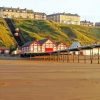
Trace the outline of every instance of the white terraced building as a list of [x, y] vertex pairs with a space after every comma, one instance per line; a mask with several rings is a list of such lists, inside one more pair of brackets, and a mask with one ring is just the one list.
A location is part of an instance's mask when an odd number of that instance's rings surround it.
[[[99, 46], [96, 48], [91, 49], [92, 47], [92, 45], [83, 46], [81, 46], [80, 42], [73, 42], [71, 46], [68, 48], [73, 49], [74, 49], [82, 47], [85, 47], [85, 49], [80, 49], [80, 52], [76, 51], [73, 51], [69, 53], [73, 53], [77, 55], [79, 54], [79, 53], [83, 55], [92, 55], [90, 54], [94, 55], [98, 55], [98, 52], [100, 55], [100, 49], [99, 51], [100, 47], [100, 46]], [[100, 45], [100, 44], [92, 44], [94, 45]], [[89, 46], [89, 48], [87, 47]]]
[[41, 12], [34, 12], [33, 10], [25, 9], [27, 8], [23, 9], [18, 8], [6, 7], [0, 7], [0, 17], [7, 18], [17, 18], [28, 19], [26, 18], [30, 19], [41, 20], [46, 20], [46, 14]]
[[58, 44], [53, 41], [49, 38], [47, 38], [39, 41], [35, 41], [29, 42], [22, 46], [22, 53], [43, 53], [54, 52], [55, 51], [67, 49], [67, 45], [63, 43], [60, 43]]

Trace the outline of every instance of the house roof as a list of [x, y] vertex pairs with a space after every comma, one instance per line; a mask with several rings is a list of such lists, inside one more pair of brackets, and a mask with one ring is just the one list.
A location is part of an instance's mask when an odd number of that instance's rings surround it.
[[37, 40], [29, 42], [25, 43], [22, 47], [30, 46], [32, 43], [36, 42], [41, 45], [42, 45], [48, 40], [52, 41], [54, 44], [58, 46], [58, 45], [63, 44], [67, 46], [65, 43], [61, 42], [55, 42], [50, 38], [46, 38], [38, 41], [35, 41]]
[[63, 44], [67, 46], [64, 42], [56, 42], [56, 44], [57, 46], [61, 44]]
[[31, 45], [31, 44], [36, 42], [39, 43], [36, 41], [33, 41], [25, 43], [22, 47], [26, 47]]
[[25, 43], [22, 47], [26, 47], [31, 45], [32, 44], [36, 42], [37, 43], [42, 45], [43, 44], [49, 39], [47, 38], [42, 40], [36, 41], [36, 40], [29, 42]]
[[72, 16], [76, 16], [81, 17], [77, 14], [73, 14], [69, 13], [54, 13], [56, 14], [47, 15], [50, 16], [61, 15]]
[[37, 43], [42, 45], [43, 44], [48, 40], [51, 40], [53, 42], [50, 38], [46, 38], [38, 41], [33, 41], [25, 43], [22, 47], [30, 46], [32, 43], [37, 42]]
[[49, 39], [47, 38], [41, 40], [39, 40], [38, 43], [43, 44]]
[[7, 7], [0, 7], [0, 10], [9, 10], [14, 11], [18, 12], [16, 11], [23, 12], [32, 13], [40, 15], [47, 15], [45, 13], [41, 12], [34, 12], [33, 10], [24, 8], [24, 9], [17, 8]]
[[74, 49], [80, 47], [81, 47], [81, 46], [80, 42], [73, 42], [71, 46], [70, 45], [70, 49]]
[[26, 43], [21, 47], [29, 46], [32, 42], [28, 42]]
[[94, 23], [89, 21], [84, 20], [86, 21], [80, 21], [80, 23], [92, 24]]
[[47, 15], [45, 13], [41, 12], [34, 12], [35, 15]]

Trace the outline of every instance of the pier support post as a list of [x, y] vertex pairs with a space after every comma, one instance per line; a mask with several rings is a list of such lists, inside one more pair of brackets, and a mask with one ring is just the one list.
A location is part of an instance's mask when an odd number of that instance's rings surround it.
[[70, 54], [68, 50], [67, 57], [67, 63], [69, 63], [69, 54]]
[[78, 63], [80, 63], [80, 53], [79, 55], [80, 51], [78, 51]]
[[73, 53], [73, 64], [74, 62], [74, 51]]
[[92, 49], [90, 49], [90, 62], [92, 65]]
[[29, 59], [32, 60], [31, 57], [31, 52], [30, 55]]
[[98, 65], [100, 62], [100, 54], [99, 51], [100, 53], [100, 48], [98, 46]]
[[83, 53], [84, 57], [84, 63], [86, 63], [86, 50], [84, 55]]

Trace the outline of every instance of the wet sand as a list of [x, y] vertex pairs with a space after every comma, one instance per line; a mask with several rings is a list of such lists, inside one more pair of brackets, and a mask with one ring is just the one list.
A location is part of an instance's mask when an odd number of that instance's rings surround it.
[[44, 62], [40, 61], [40, 62], [35, 61], [15, 60], [0, 60], [0, 100], [100, 100], [100, 64], [86, 64], [70, 63], [72, 64], [66, 63], [48, 62]]

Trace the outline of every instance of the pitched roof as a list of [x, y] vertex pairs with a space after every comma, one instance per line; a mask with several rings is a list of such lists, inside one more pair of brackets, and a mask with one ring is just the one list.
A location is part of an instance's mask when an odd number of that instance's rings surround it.
[[73, 42], [71, 46], [70, 45], [70, 49], [74, 49], [75, 48], [81, 47], [81, 46], [80, 42]]
[[56, 45], [62, 44], [60, 42], [56, 42]]
[[39, 15], [47, 15], [45, 13], [41, 12], [34, 12], [34, 14]]
[[49, 39], [47, 38], [41, 40], [39, 40], [38, 43], [43, 44]]
[[77, 14], [73, 14], [69, 13], [57, 13], [48, 15], [49, 16], [61, 15], [72, 16], [76, 16], [81, 17]]
[[56, 42], [56, 44], [57, 46], [61, 44], [68, 46], [63, 42]]
[[33, 13], [33, 10], [29, 10], [25, 8], [25, 9], [16, 8], [8, 7], [0, 7], [0, 11], [2, 8], [2, 10], [6, 10], [17, 11], [23, 12], [24, 11], [29, 13]]
[[25, 9], [18, 8], [6, 7], [0, 7], [0, 10], [9, 10], [14, 11], [18, 12], [16, 11], [23, 12], [32, 13], [40, 15], [47, 15], [43, 12], [34, 12], [33, 10], [24, 8]]
[[84, 21], [79, 21], [82, 23], [92, 24], [94, 23], [86, 20]]
[[21, 47], [29, 46], [32, 42], [28, 42], [26, 43]]
[[33, 41], [25, 43], [22, 47], [26, 47], [29, 46], [34, 43], [40, 43], [38, 41], [34, 40]]
[[46, 38], [38, 41], [35, 40], [30, 42], [25, 43], [22, 47], [28, 46], [35, 42], [37, 42], [37, 43], [42, 45], [43, 44], [50, 38]]

